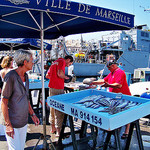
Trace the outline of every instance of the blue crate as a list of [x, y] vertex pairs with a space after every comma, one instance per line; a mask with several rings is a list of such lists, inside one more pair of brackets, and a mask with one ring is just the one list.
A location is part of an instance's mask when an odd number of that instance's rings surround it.
[[84, 98], [85, 97], [92, 95], [101, 95], [112, 98], [116, 97], [117, 94], [99, 90], [88, 89], [90, 90], [85, 90], [71, 93], [58, 95], [54, 96], [48, 97], [48, 101], [47, 101], [49, 106], [54, 108], [60, 111], [72, 116], [76, 118], [78, 118], [87, 122], [101, 128], [105, 130], [113, 130], [132, 122], [141, 118], [149, 114], [150, 114], [150, 102], [148, 99], [130, 96], [125, 95], [124, 94], [122, 98], [126, 100], [142, 103], [141, 105], [135, 106], [131, 108], [124, 111], [120, 112], [116, 114], [111, 115], [107, 113], [102, 112], [98, 112], [101, 108], [96, 109], [90, 108], [86, 108], [86, 107], [79, 104], [73, 104], [76, 102]]

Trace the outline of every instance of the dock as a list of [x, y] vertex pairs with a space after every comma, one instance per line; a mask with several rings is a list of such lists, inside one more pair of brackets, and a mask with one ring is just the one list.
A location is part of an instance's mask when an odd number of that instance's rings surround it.
[[[29, 118], [27, 133], [27, 137], [25, 146], [25, 150], [33, 150], [43, 132], [42, 117], [41, 113], [36, 112], [36, 114], [39, 118], [41, 122], [41, 124], [37, 127], [34, 125], [30, 117]], [[69, 138], [65, 138], [62, 142], [64, 144], [68, 146], [61, 146], [57, 145], [58, 138], [55, 137], [55, 134], [50, 134], [50, 126], [48, 122], [48, 119], [49, 113], [47, 110], [47, 119], [46, 132], [49, 137], [49, 135], [52, 137], [50, 137], [54, 145], [57, 150], [73, 150], [73, 146], [69, 144], [71, 141], [71, 135]], [[150, 138], [150, 122], [148, 125], [148, 119], [144, 118], [141, 118], [140, 121], [140, 126], [142, 137], [147, 136], [149, 136], [149, 140]], [[136, 132], [134, 130], [130, 146], [130, 150], [139, 150], [138, 144], [136, 136]], [[91, 150], [92, 145], [92, 141], [88, 141], [90, 142], [84, 142], [78, 145], [78, 149], [81, 150]], [[5, 136], [0, 136], [0, 149], [2, 150], [6, 150], [8, 149], [7, 142], [5, 138]], [[101, 146], [103, 143], [101, 136], [102, 131], [100, 129], [99, 131], [97, 141], [97, 143], [96, 150], [102, 150]], [[150, 148], [148, 145], [150, 145], [150, 141], [148, 142], [147, 142], [143, 140], [144, 150], [149, 150]], [[111, 150], [114, 150], [115, 144], [115, 142], [113, 138], [111, 140], [111, 146], [107, 149]], [[39, 140], [41, 141], [38, 144], [38, 145], [35, 150], [41, 150], [43, 146], [43, 140]], [[79, 118], [77, 122], [75, 120], [75, 128], [80, 128], [80, 121]], [[122, 148], [124, 148], [126, 140], [121, 139]], [[124, 130], [124, 128], [123, 127], [120, 131], [120, 138]], [[67, 132], [69, 131], [69, 127], [65, 128], [66, 133]], [[47, 140], [48, 145], [50, 145], [52, 144], [48, 141]], [[77, 136], [76, 138], [78, 138]]]

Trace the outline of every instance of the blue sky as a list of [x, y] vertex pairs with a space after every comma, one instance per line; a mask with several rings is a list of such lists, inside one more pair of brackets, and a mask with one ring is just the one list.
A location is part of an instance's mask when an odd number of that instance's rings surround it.
[[[125, 1], [119, 0], [70, 0], [72, 1], [79, 2], [91, 5], [93, 5], [97, 6], [111, 9], [128, 13], [135, 15], [134, 21], [134, 25], [140, 25], [147, 24], [150, 29], [150, 10], [149, 12], [145, 12], [144, 9], [150, 9], [150, 0], [123, 0]], [[103, 32], [98, 32], [94, 33], [91, 33], [83, 34], [83, 39], [87, 40], [96, 39], [100, 39], [101, 35], [105, 33]], [[80, 35], [73, 35], [67, 36], [66, 40], [67, 39], [76, 39], [81, 37], [81, 33]], [[143, 6], [145, 8], [142, 8]], [[142, 7], [140, 7], [141, 5]]]

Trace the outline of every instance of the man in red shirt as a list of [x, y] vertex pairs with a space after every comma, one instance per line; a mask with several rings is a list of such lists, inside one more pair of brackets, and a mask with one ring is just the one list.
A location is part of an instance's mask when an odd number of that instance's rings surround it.
[[[126, 77], [125, 72], [118, 67], [116, 62], [112, 60], [111, 62], [111, 60], [107, 62], [107, 67], [109, 71], [110, 69], [110, 73], [103, 79], [97, 80], [98, 81], [94, 81], [90, 84], [92, 84], [96, 85], [103, 84], [102, 87], [109, 87], [109, 92], [120, 93], [127, 95], [131, 95], [126, 79]], [[127, 126], [126, 124], [126, 129], [123, 135], [122, 134], [122, 138], [126, 138], [128, 135], [130, 124], [128, 124]]]
[[107, 64], [107, 66], [110, 71], [110, 72], [104, 79], [104, 85], [102, 86], [106, 87], [109, 87], [109, 92], [120, 93], [127, 95], [131, 95], [126, 79], [126, 76], [123, 70], [120, 69], [117, 65], [118, 64], [113, 64], [109, 62], [109, 64], [112, 64], [108, 66]]
[[[71, 56], [65, 56], [65, 58], [60, 58], [53, 62], [46, 75], [46, 78], [50, 79], [49, 84], [49, 96], [57, 95], [62, 94], [64, 94], [64, 79], [68, 79], [67, 75], [66, 77], [65, 74], [65, 67], [69, 67], [73, 62], [73, 57]], [[59, 137], [63, 120], [65, 114], [53, 108], [50, 108], [50, 112], [49, 121], [51, 125], [51, 133], [55, 133], [56, 131], [56, 136]]]

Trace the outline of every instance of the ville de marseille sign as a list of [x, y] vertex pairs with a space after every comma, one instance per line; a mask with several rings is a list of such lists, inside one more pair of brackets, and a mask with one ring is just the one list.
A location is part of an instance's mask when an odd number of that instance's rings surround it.
[[[55, 12], [65, 14], [69, 14], [74, 16], [78, 16], [82, 17], [89, 18], [97, 20], [100, 20], [104, 22], [108, 22], [110, 23], [122, 25], [127, 27], [132, 28], [134, 25], [134, 16], [130, 14], [125, 13], [104, 8], [100, 7], [93, 6], [85, 4], [72, 2], [71, 1], [61, 0], [1, 0], [2, 2], [10, 6], [26, 8], [32, 9], [41, 10], [49, 12]], [[1, 1], [0, 3], [1, 5]]]

